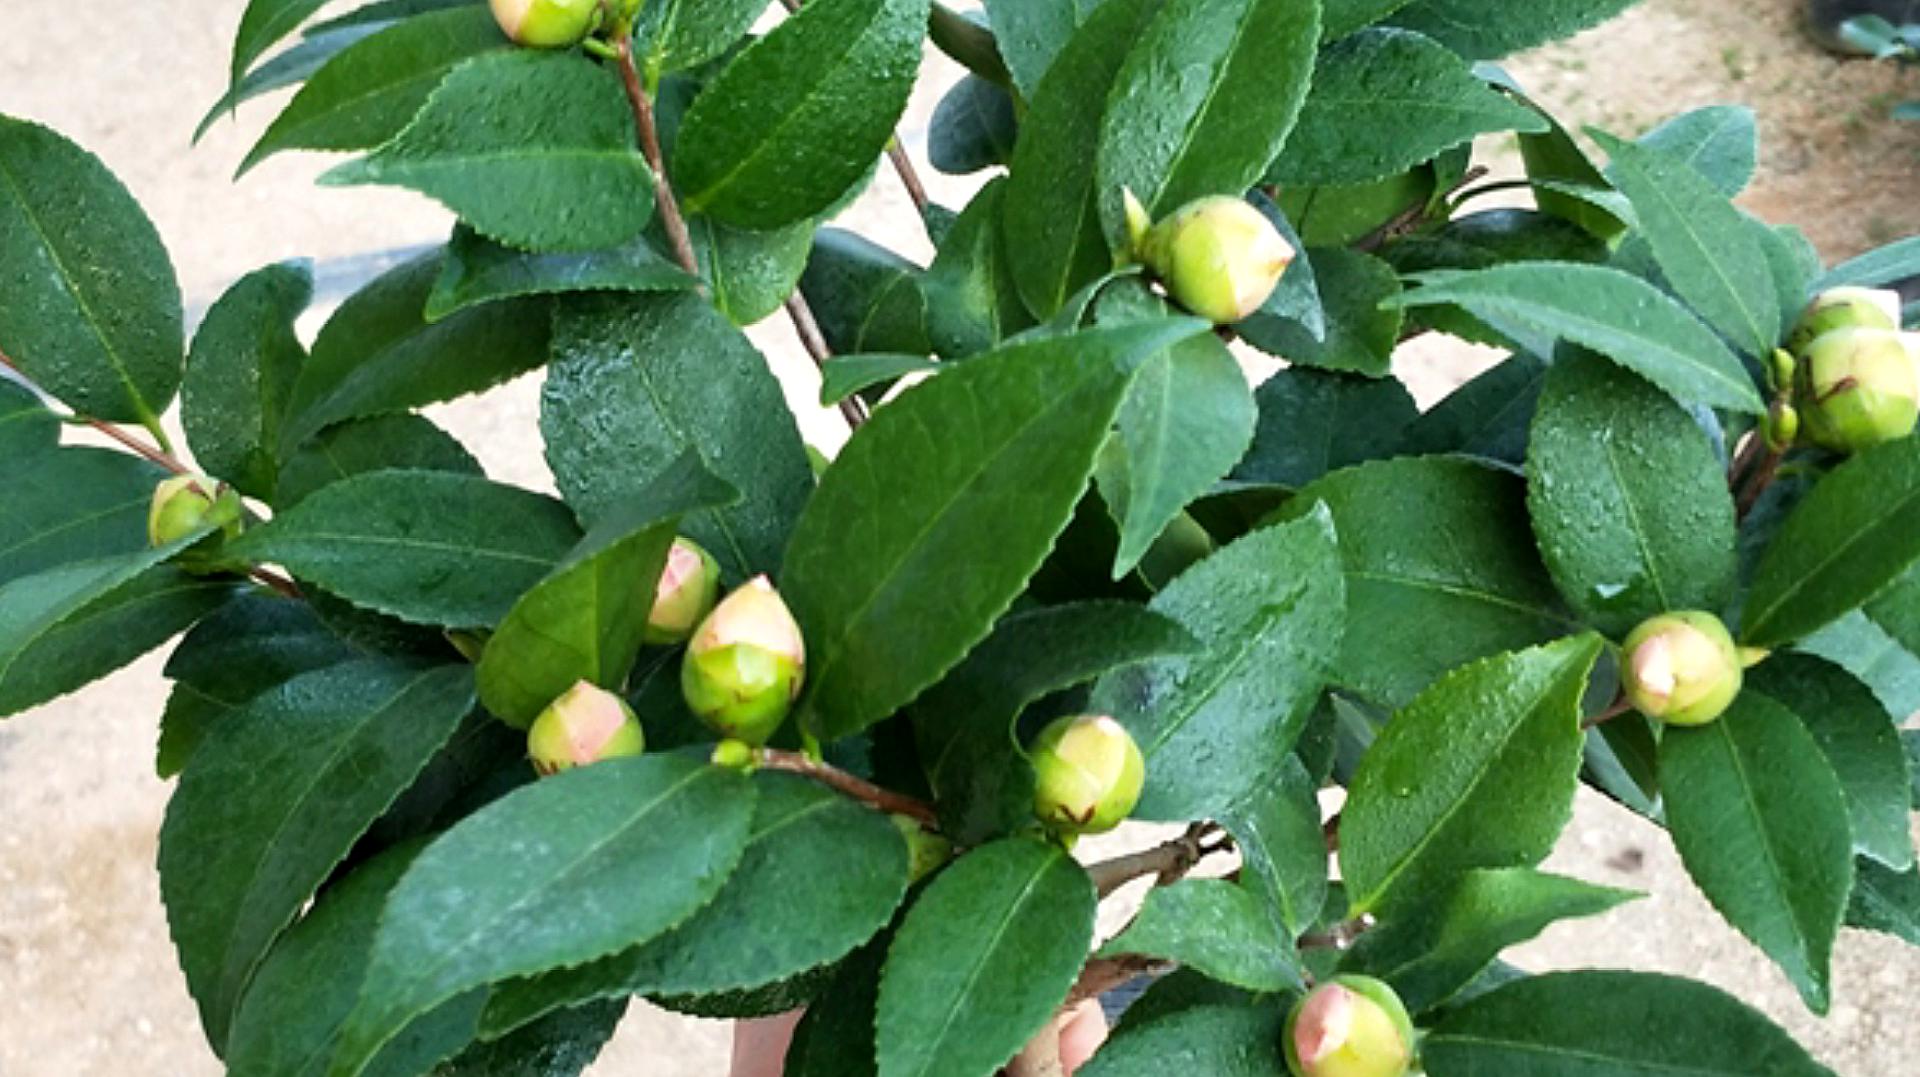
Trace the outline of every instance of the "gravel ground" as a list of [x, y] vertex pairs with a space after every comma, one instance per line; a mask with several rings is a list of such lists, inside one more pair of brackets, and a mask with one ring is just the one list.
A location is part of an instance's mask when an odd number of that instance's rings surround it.
[[[153, 727], [165, 695], [159, 656], [1, 727], [0, 731], [0, 1077], [215, 1074], [220, 1070], [200, 1039], [169, 945], [151, 864], [168, 786], [151, 775]], [[152, 0], [139, 4], [78, 0], [50, 18], [43, 7], [0, 5], [0, 110], [55, 125], [104, 157], [148, 208], [169, 243], [191, 306], [200, 309], [237, 275], [288, 256], [341, 259], [443, 239], [448, 221], [437, 207], [404, 193], [368, 189], [312, 191], [321, 158], [277, 157], [235, 186], [228, 176], [271, 112], [255, 107], [190, 151], [187, 139], [203, 108], [217, 97], [240, 0]], [[1617, 23], [1510, 65], [1542, 97], [1575, 118], [1632, 134], [1677, 109], [1715, 101], [1744, 101], [1759, 110], [1769, 146], [1749, 206], [1772, 219], [1801, 223], [1831, 259], [1920, 230], [1920, 213], [1907, 187], [1920, 145], [1920, 129], [1890, 123], [1884, 112], [1910, 88], [1902, 72], [1863, 63], [1836, 64], [1795, 36], [1793, 0], [1651, 0]], [[1782, 977], [1711, 913], [1656, 830], [1587, 796], [1550, 867], [1598, 882], [1642, 889], [1650, 896], [1599, 921], [1564, 925], [1510, 956], [1528, 967], [1617, 966], [1674, 971], [1720, 983], [1768, 1010], [1843, 1075], [1900, 1073], [1920, 1051], [1920, 1014], [1910, 995], [1920, 976], [1920, 953], [1876, 937], [1848, 933], [1836, 961], [1837, 1006], [1824, 1022], [1805, 1015]], [[594, 1073], [702, 1077], [725, 1072], [726, 1028], [636, 1006]], [[523, 381], [485, 398], [435, 410], [500, 480], [550, 487], [535, 439], [536, 385]], [[827, 446], [837, 439], [832, 415], [810, 406], [814, 387], [782, 324], [769, 322], [753, 334], [784, 377], [810, 439]], [[922, 257], [927, 251], [898, 188], [885, 176], [847, 222]], [[1425, 342], [1405, 355], [1402, 372], [1428, 402], [1487, 360], [1472, 350]], [[904, 131], [916, 151], [934, 92], [925, 91]], [[929, 177], [937, 198], [957, 206], [972, 184]]]

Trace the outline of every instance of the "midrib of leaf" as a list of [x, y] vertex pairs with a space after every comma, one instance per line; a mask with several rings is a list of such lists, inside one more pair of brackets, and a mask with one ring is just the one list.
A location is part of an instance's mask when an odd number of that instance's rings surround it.
[[[140, 563], [137, 571], [129, 571], [129, 565], [112, 572], [103, 572], [94, 576], [85, 588], [68, 594], [60, 603], [46, 610], [26, 626], [19, 645], [9, 653], [0, 652], [0, 685], [4, 686], [16, 662], [51, 630], [70, 616], [119, 587], [150, 570], [155, 564]], [[170, 589], [167, 594], [175, 593]]]
[[466, 166], [526, 162], [542, 164], [558, 161], [611, 161], [644, 166], [643, 159], [634, 151], [619, 147], [561, 147], [534, 144], [454, 154], [441, 153], [425, 148], [432, 156], [417, 159], [399, 151], [385, 160], [369, 162], [369, 171], [399, 178], [433, 177], [438, 173], [449, 171], [457, 172]]
[[1143, 749], [1144, 754], [1151, 757], [1187, 725], [1206, 702], [1210, 702], [1222, 684], [1240, 668], [1257, 649], [1266, 631], [1289, 613], [1298, 605], [1306, 590], [1306, 584], [1297, 584], [1277, 601], [1262, 604], [1258, 630], [1236, 633], [1236, 645], [1226, 661], [1219, 662], [1200, 691], [1183, 692], [1186, 703]]
[[1541, 608], [1537, 608], [1492, 592], [1479, 590], [1462, 584], [1348, 568], [1344, 572], [1348, 577], [1375, 583], [1429, 590], [1455, 597], [1468, 599], [1526, 614], [1536, 619], [1576, 628], [1578, 623]]
[[1752, 1077], [1745, 1070], [1705, 1069], [1577, 1049], [1522, 1041], [1500, 1040], [1479, 1036], [1440, 1031], [1433, 1036], [1437, 1041], [1485, 1046], [1517, 1053], [1547, 1055], [1597, 1064], [1607, 1069], [1622, 1063], [1640, 1070], [1648, 1070], [1692, 1077]]
[[1810, 979], [1817, 979], [1817, 970], [1812, 967], [1810, 942], [1791, 897], [1792, 893], [1771, 838], [1772, 832], [1760, 810], [1749, 775], [1747, 763], [1723, 722], [1715, 722], [1709, 728], [1723, 743], [1734, 779], [1741, 794], [1740, 803], [1749, 822], [1760, 837], [1759, 843], [1763, 850], [1767, 876], [1773, 884], [1773, 890], [1787, 910], [1786, 920], [1791, 928], [1799, 954], [1807, 966], [1806, 971]]
[[[1473, 777], [1410, 849], [1395, 861], [1391, 869], [1365, 896], [1354, 903], [1361, 908], [1371, 908], [1391, 889], [1393, 884], [1451, 822], [1487, 778], [1496, 763], [1506, 755], [1515, 737], [1533, 721], [1560, 686], [1564, 671], [1572, 664], [1570, 660], [1563, 660], [1551, 675], [1538, 703], [1530, 707], [1500, 735], [1484, 766], [1478, 769]], [[1484, 664], [1479, 668], [1491, 668]]]
[[[640, 388], [646, 397], [660, 423], [683, 452], [692, 451], [702, 467], [714, 474], [721, 474], [713, 466], [704, 447], [693, 440], [679, 424], [675, 422], [663, 396], [658, 392], [646, 364], [636, 357], [629, 364]], [[704, 513], [722, 536], [732, 551], [736, 564], [749, 565], [753, 563], [746, 551], [742, 541], [727, 512], [721, 509], [711, 509]]]
[[[1855, 895], [1858, 900], [1883, 920], [1896, 922], [1905, 925], [1906, 934], [1920, 937], [1920, 920], [1904, 906], [1882, 894], [1871, 878], [1862, 877], [1857, 880]], [[1867, 929], [1889, 934], [1885, 929]]]
[[[1041, 880], [1058, 862], [1057, 857], [1049, 856], [1030, 877], [1020, 891], [1006, 907], [994, 926], [985, 946], [979, 949], [969, 968], [958, 997], [963, 1000], [969, 997], [983, 972], [988, 961], [1000, 947], [1015, 915], [1022, 909]], [[959, 1011], [959, 1005], [949, 1006], [937, 1030], [924, 1039], [937, 1049], [944, 1044]], [[923, 1056], [937, 1061], [939, 1054], [922, 1052]], [[915, 1072], [923, 1075], [928, 1071], [924, 1062]]]
[[1143, 200], [1150, 209], [1160, 209], [1159, 201], [1173, 180], [1192, 145], [1200, 128], [1205, 125], [1209, 114], [1232, 65], [1232, 61], [1237, 52], [1257, 9], [1266, 0], [1249, 0], [1236, 24], [1232, 35], [1221, 53], [1217, 73], [1184, 131], [1174, 153], [1167, 158], [1168, 164], [1150, 198]]
[[1483, 118], [1501, 120], [1514, 113], [1498, 106], [1504, 102], [1484, 104], [1479, 107], [1421, 97], [1402, 97], [1390, 94], [1367, 96], [1317, 95], [1313, 96], [1317, 108], [1323, 104], [1336, 106], [1343, 111], [1358, 112], [1373, 108], [1390, 108], [1397, 113], [1427, 113], [1433, 115], [1432, 123], [1453, 117], [1470, 123]]
[[237, 82], [246, 72], [246, 67], [275, 42], [280, 40], [297, 27], [303, 18], [321, 5], [316, 2], [285, 4], [273, 8], [270, 16], [255, 28], [255, 32], [245, 42], [247, 50], [254, 54], [243, 63], [237, 54], [230, 70], [230, 78]]
[[467, 543], [444, 542], [412, 538], [403, 538], [324, 531], [307, 531], [294, 537], [309, 540], [329, 540], [348, 546], [355, 545], [391, 546], [410, 550], [472, 554], [486, 559], [539, 565], [551, 568], [554, 563], [550, 560], [501, 548]]
[[1735, 308], [1751, 334], [1756, 352], [1765, 347], [1768, 335], [1762, 328], [1755, 311], [1747, 302], [1747, 298], [1727, 275], [1720, 261], [1697, 231], [1694, 217], [1686, 213], [1669, 197], [1666, 185], [1655, 180], [1646, 169], [1635, 165], [1632, 170], [1638, 173], [1648, 194], [1668, 213], [1676, 226], [1667, 232], [1687, 242], [1709, 268], [1713, 277], [1721, 284], [1723, 293], [1732, 299]]
[[403, 77], [384, 82], [375, 82], [361, 92], [337, 99], [335, 104], [325, 107], [307, 117], [295, 117], [283, 127], [277, 120], [241, 164], [241, 173], [249, 170], [274, 152], [289, 145], [285, 140], [289, 137], [300, 137], [304, 130], [331, 119], [340, 113], [357, 108], [372, 98], [391, 95], [397, 90], [430, 80], [436, 84], [453, 68], [471, 55], [457, 57], [451, 62], [440, 63], [424, 70], [415, 70]]
[[4, 178], [21, 210], [21, 215], [29, 224], [65, 286], [65, 290], [80, 310], [90, 334], [98, 342], [111, 365], [142, 425], [154, 428], [158, 420], [133, 381], [120, 351], [106, 335], [97, 315], [69, 268], [66, 259], [40, 221], [13, 171], [8, 167], [5, 156], [0, 156], [0, 178]]
[[1764, 608], [1747, 629], [1746, 634], [1751, 635], [1771, 619], [1773, 613], [1789, 605], [1797, 595], [1835, 563], [1845, 557], [1852, 548], [1870, 537], [1877, 537], [1879, 530], [1887, 524], [1889, 518], [1907, 510], [1916, 500], [1920, 500], [1920, 487], [1910, 490], [1869, 525], [1854, 531], [1838, 545], [1828, 547], [1828, 552], [1814, 564], [1810, 570], [1796, 575], [1777, 601]]
[[30, 533], [20, 540], [0, 549], [0, 559], [69, 531], [75, 530], [149, 501], [151, 495], [141, 495], [89, 514], [60, 523], [44, 530]]
[[1623, 478], [1614, 440], [1610, 438], [1602, 438], [1602, 447], [1611, 475], [1620, 490], [1627, 524], [1647, 569], [1647, 577], [1662, 610], [1674, 608], [1661, 577], [1658, 564], [1649, 543], [1649, 538], [1632, 495], [1631, 488]]

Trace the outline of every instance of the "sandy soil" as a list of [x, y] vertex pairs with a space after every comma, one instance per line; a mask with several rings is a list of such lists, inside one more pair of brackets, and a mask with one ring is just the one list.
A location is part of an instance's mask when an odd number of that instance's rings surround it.
[[[217, 1074], [195, 1026], [166, 935], [153, 868], [154, 842], [169, 786], [151, 776], [152, 739], [164, 689], [157, 656], [70, 698], [1, 725], [0, 729], [0, 1077]], [[436, 240], [445, 235], [445, 214], [407, 194], [366, 190], [313, 193], [308, 185], [325, 163], [315, 158], [278, 157], [236, 187], [227, 176], [269, 116], [256, 108], [191, 152], [186, 139], [202, 108], [216, 97], [240, 0], [150, 0], [142, 5], [79, 0], [50, 18], [43, 7], [0, 5], [0, 110], [54, 124], [102, 155], [148, 207], [170, 243], [191, 305], [202, 306], [239, 273], [290, 256], [336, 257]], [[1761, 177], [1746, 202], [1769, 219], [1799, 222], [1832, 259], [1920, 230], [1920, 210], [1909, 188], [1920, 149], [1920, 129], [1887, 119], [1890, 104], [1920, 90], [1920, 79], [1881, 65], [1834, 62], [1798, 38], [1793, 0], [1649, 0], [1625, 19], [1509, 65], [1530, 87], [1569, 118], [1632, 134], [1685, 107], [1728, 100], [1756, 107], [1768, 142]], [[1847, 934], [1836, 965], [1838, 1004], [1825, 1022], [1805, 1015], [1780, 975], [1713, 915], [1685, 878], [1662, 835], [1589, 796], [1550, 866], [1594, 881], [1645, 889], [1650, 897], [1599, 922], [1564, 925], [1514, 956], [1529, 967], [1624, 966], [1685, 972], [1733, 988], [1780, 1019], [1843, 1075], [1899, 1073], [1920, 1049], [1920, 1014], [1910, 995], [1920, 977], [1920, 953], [1876, 937]], [[701, 1077], [724, 1072], [726, 1028], [636, 1008], [595, 1073]], [[526, 384], [435, 411], [502, 479], [537, 487], [550, 483], [534, 442], [535, 385]], [[925, 255], [898, 187], [885, 178], [851, 215], [852, 225]], [[833, 418], [811, 407], [804, 361], [772, 322], [754, 334], [782, 372], [811, 437], [833, 441]], [[1423, 345], [1403, 366], [1423, 399], [1431, 400], [1485, 359], [1462, 349]], [[934, 89], [923, 92], [904, 133], [917, 152]], [[957, 206], [972, 183], [930, 177], [937, 196]]]

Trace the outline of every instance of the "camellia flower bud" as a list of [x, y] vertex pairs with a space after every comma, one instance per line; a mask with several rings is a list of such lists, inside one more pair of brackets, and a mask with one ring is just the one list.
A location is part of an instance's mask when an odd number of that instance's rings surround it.
[[669, 551], [665, 566], [657, 584], [644, 637], [645, 643], [658, 645], [683, 643], [715, 606], [720, 589], [720, 570], [714, 559], [700, 546], [684, 538], [676, 538]]
[[567, 48], [579, 43], [597, 28], [601, 15], [601, 0], [491, 0], [492, 11], [503, 32], [518, 45], [542, 48]]
[[1899, 330], [1902, 324], [1902, 302], [1899, 292], [1855, 287], [1838, 287], [1820, 293], [1801, 316], [1789, 338], [1789, 348], [1796, 354], [1802, 354], [1826, 333], [1841, 329], [1860, 328]]
[[914, 819], [904, 815], [894, 814], [889, 816], [906, 841], [910, 858], [910, 882], [916, 883], [946, 864], [951, 859], [954, 848], [953, 843], [942, 835], [927, 828]]
[[1290, 1071], [1297, 1077], [1400, 1077], [1412, 1070], [1415, 1040], [1412, 1025], [1403, 1003], [1387, 984], [1367, 976], [1341, 975], [1319, 986], [1293, 1007], [1286, 1023], [1283, 1046]]
[[1272, 293], [1298, 253], [1265, 215], [1242, 199], [1221, 196], [1198, 199], [1154, 226], [1139, 243], [1139, 256], [1160, 277], [1175, 301], [1192, 312], [1221, 325], [1241, 321], [1259, 308]]
[[1133, 738], [1119, 722], [1108, 716], [1065, 717], [1049, 725], [1034, 742], [1029, 754], [1035, 775], [1035, 815], [1057, 833], [1073, 835], [1110, 831], [1129, 816], [1140, 799], [1145, 773], [1143, 757]]
[[583, 680], [551, 703], [534, 721], [528, 735], [529, 754], [536, 770], [543, 776], [613, 758], [641, 755], [645, 747], [644, 732], [633, 711], [620, 696]]
[[1833, 330], [1822, 335], [1807, 349], [1798, 365], [1796, 399], [1804, 429], [1815, 443], [1838, 452], [1851, 453], [1912, 434], [1920, 415], [1920, 375], [1916, 369], [1914, 336], [1893, 330], [1856, 328]]
[[201, 476], [181, 475], [163, 481], [156, 486], [151, 502], [148, 525], [149, 540], [154, 547], [165, 546], [185, 538], [204, 526], [217, 526], [232, 536], [240, 533], [243, 517], [243, 507], [237, 493], [225, 485]]
[[784, 720], [804, 683], [805, 651], [800, 628], [767, 578], [762, 575], [737, 590], [716, 606], [694, 634], [682, 664], [682, 692], [692, 712], [721, 734], [756, 747], [763, 745]]
[[1644, 622], [1625, 639], [1622, 652], [1622, 686], [1628, 702], [1644, 716], [1669, 724], [1691, 726], [1708, 724], [1725, 712], [1742, 689], [1744, 661], [1723, 623], [1711, 613], [1689, 611], [1664, 614]]

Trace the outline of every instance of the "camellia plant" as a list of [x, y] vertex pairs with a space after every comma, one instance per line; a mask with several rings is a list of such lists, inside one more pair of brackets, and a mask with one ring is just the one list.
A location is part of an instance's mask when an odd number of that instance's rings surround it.
[[[1920, 272], [1920, 240], [1826, 269], [1801, 236], [1734, 207], [1756, 164], [1751, 114], [1710, 107], [1629, 140], [1594, 130], [1603, 165], [1492, 62], [1594, 23], [1625, 0], [991, 0], [977, 13], [919, 0], [381, 1], [321, 17], [322, 0], [251, 0], [217, 116], [270, 90], [299, 85], [244, 165], [293, 149], [358, 152], [321, 182], [401, 185], [458, 215], [450, 240], [347, 298], [309, 345], [292, 328], [314, 291], [304, 263], [269, 265], [237, 282], [183, 346], [181, 295], [158, 235], [100, 161], [43, 126], [0, 118], [0, 421], [10, 478], [0, 514], [0, 714], [50, 702], [177, 636], [157, 767], [178, 780], [160, 837], [159, 872], [173, 939], [210, 1045], [236, 1075], [574, 1074], [592, 1060], [633, 995], [688, 1013], [738, 1018], [805, 1010], [784, 1068], [793, 1077], [1059, 1075], [1062, 1015], [1121, 983], [1154, 978], [1082, 1074], [1336, 1077], [1826, 1072], [1757, 1011], [1700, 982], [1614, 970], [1530, 975], [1499, 956], [1558, 920], [1599, 914], [1636, 895], [1541, 871], [1583, 784], [1665, 828], [1710, 902], [1823, 1013], [1843, 923], [1920, 941], [1911, 764], [1920, 633], [1920, 392], [1895, 280]], [[417, 409], [544, 371], [541, 430], [559, 498], [498, 483]], [[852, 434], [831, 462], [803, 443], [774, 373], [739, 328], [785, 311]], [[934, 114], [931, 164], [985, 181], [965, 207], [929, 203], [895, 131], [930, 42], [968, 69]], [[828, 223], [886, 160], [907, 183], [938, 255], [925, 267]], [[1433, 331], [1499, 346], [1508, 357], [1422, 414], [1391, 367], [1400, 343]], [[1102, 861], [1075, 840], [1132, 818], [1185, 827], [1167, 843]], [[1526, 179], [1487, 184], [1470, 147], [1480, 135], [1517, 137]], [[1096, 940], [1099, 905], [1130, 881], [1146, 894], [1124, 931]], [[59, 445], [62, 422], [92, 425], [134, 452]], [[1286, 364], [1254, 386], [1238, 360], [1261, 352]], [[1522, 186], [1532, 208], [1488, 208], [1483, 195]], [[186, 444], [176, 451], [159, 421], [177, 399]]]

